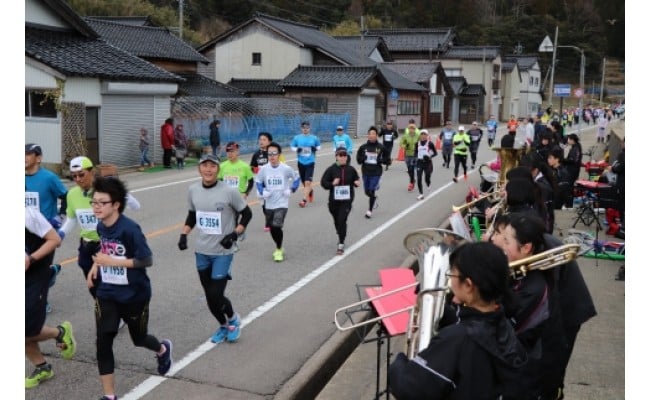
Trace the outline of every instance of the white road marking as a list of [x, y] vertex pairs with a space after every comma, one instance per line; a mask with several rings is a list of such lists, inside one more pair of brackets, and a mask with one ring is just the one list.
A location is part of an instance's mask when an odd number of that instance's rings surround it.
[[[265, 314], [286, 299], [337, 264], [355, 251], [392, 226], [409, 213], [424, 205], [426, 201], [434, 197], [455, 183], [450, 182], [425, 197], [424, 201], [416, 202], [378, 227], [367, 235], [349, 247], [343, 255], [334, 257], [323, 264], [251, 312], [242, 319], [242, 328]], [[212, 343], [209, 339], [190, 352], [180, 361], [175, 361], [172, 367], [166, 376], [151, 376], [127, 393], [122, 399], [127, 400], [133, 400], [140, 399], [166, 380], [203, 355], [219, 345]]]

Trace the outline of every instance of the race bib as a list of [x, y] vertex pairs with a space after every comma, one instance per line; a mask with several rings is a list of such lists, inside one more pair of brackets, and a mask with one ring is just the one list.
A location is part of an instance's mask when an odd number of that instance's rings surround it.
[[239, 177], [237, 176], [224, 176], [224, 182], [229, 186], [236, 189], [239, 189]]
[[377, 164], [378, 154], [375, 152], [366, 152], [366, 158], [367, 156], [365, 163], [368, 164], [372, 164], [376, 165]]
[[423, 146], [419, 146], [418, 148], [418, 152], [417, 156], [420, 160], [424, 158], [424, 156], [428, 155], [428, 148]]
[[342, 185], [338, 186], [334, 186], [334, 199], [337, 200], [350, 200], [351, 198], [351, 194], [350, 187], [346, 185]]
[[283, 176], [270, 176], [266, 178], [265, 186], [269, 191], [278, 190], [283, 190], [285, 185], [284, 184], [284, 180]]
[[37, 192], [25, 192], [25, 207], [34, 208], [32, 209], [38, 210], [40, 209], [39, 204], [39, 193]]
[[384, 141], [389, 142], [393, 140], [393, 135], [391, 134], [384, 134]]
[[302, 147], [302, 151], [301, 151], [300, 155], [306, 157], [310, 156], [312, 154], [312, 150], [311, 147]]
[[337, 141], [336, 143], [336, 147], [337, 149], [340, 148], [346, 148], [346, 145], [344, 141]]
[[476, 142], [479, 141], [479, 136], [477, 135], [475, 136], [471, 136], [471, 140], [472, 142]]
[[202, 233], [212, 235], [222, 235], [221, 220], [221, 212], [210, 212], [196, 211], [197, 224]]
[[97, 219], [92, 210], [93, 209], [77, 209], [76, 212], [77, 220], [79, 224], [83, 230], [89, 230], [91, 231], [96, 230], [97, 223]]
[[[119, 266], [99, 266], [102, 282], [117, 285], [128, 285], [127, 267]], [[126, 258], [124, 256], [118, 257], [112, 256], [113, 258], [120, 259]]]

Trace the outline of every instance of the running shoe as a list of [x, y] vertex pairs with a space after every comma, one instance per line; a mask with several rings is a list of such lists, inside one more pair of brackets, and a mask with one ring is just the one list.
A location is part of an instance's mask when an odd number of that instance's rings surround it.
[[72, 358], [76, 351], [76, 341], [74, 337], [71, 324], [69, 321], [66, 321], [57, 327], [61, 330], [60, 336], [56, 338], [57, 345], [61, 350], [61, 355], [64, 359], [68, 360]]
[[281, 247], [281, 249], [276, 249], [273, 253], [273, 257], [274, 261], [278, 262], [282, 262], [284, 259], [284, 251]]
[[370, 219], [372, 217], [372, 213], [369, 209], [367, 212], [366, 210], [365, 217], [365, 218]]
[[61, 265], [57, 264], [49, 265], [52, 272], [52, 274], [49, 281], [49, 287], [53, 287], [56, 282], [56, 279], [61, 270]]
[[48, 303], [50, 302], [46, 303], [46, 313], [51, 313], [53, 309], [50, 303]]
[[314, 201], [314, 193], [313, 188], [308, 196], [308, 200], [310, 203]]
[[307, 201], [304, 199], [302, 200], [297, 204], [302, 208], [304, 208], [306, 205]]
[[163, 339], [161, 343], [165, 346], [166, 349], [164, 353], [160, 355], [156, 355], [158, 364], [158, 373], [161, 375], [165, 375], [170, 369], [172, 365], [173, 361], [172, 356], [172, 352], [173, 346], [171, 340], [167, 339]]
[[467, 178], [467, 174], [464, 174], [464, 180], [467, 181], [468, 177]]
[[270, 227], [266, 226], [263, 228], [264, 233], [265, 232], [270, 232]]
[[424, 195], [422, 194], [421, 194], [417, 196], [417, 200], [422, 200], [424, 199]]
[[458, 181], [457, 177], [454, 177], [452, 178], [453, 182], [457, 183]]
[[241, 326], [241, 320], [238, 314], [236, 312], [232, 319], [228, 320], [228, 325], [230, 325], [237, 326], [237, 327]]
[[124, 320], [120, 318], [118, 326], [118, 330], [122, 329], [122, 328], [127, 325], [126, 324]]
[[[111, 400], [108, 396], [104, 395], [105, 396], [103, 396], [98, 400]], [[115, 396], [114, 395], [113, 400], [118, 400], [118, 398], [119, 397]]]
[[414, 187], [414, 184], [413, 183], [409, 183], [407, 190], [410, 192], [413, 191]]
[[343, 243], [339, 243], [337, 247], [336, 255], [343, 255], [344, 253], [344, 245]]
[[45, 363], [45, 365], [37, 366], [33, 372], [25, 379], [25, 388], [29, 389], [38, 386], [42, 382], [47, 380], [53, 377], [52, 367], [49, 363]]
[[215, 332], [211, 338], [211, 342], [216, 343], [221, 343], [225, 341], [227, 337], [228, 333], [228, 327], [224, 326], [220, 326], [216, 332]]
[[239, 338], [241, 334], [241, 329], [239, 325], [233, 325], [229, 323], [228, 327], [227, 328], [228, 334], [227, 332], [226, 340], [229, 342], [236, 342]]

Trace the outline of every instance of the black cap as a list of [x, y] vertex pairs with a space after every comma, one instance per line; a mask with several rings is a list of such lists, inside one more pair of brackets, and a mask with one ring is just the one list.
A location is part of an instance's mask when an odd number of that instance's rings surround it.
[[25, 145], [25, 154], [32, 153], [33, 153], [38, 156], [41, 155], [42, 155], [42, 150], [40, 146], [36, 144], [32, 143]]
[[204, 163], [209, 161], [215, 163], [216, 165], [220, 165], [219, 158], [216, 156], [210, 153], [209, 154], [205, 154], [200, 158], [199, 163], [200, 164]]
[[301, 124], [302, 127], [306, 126], [310, 126], [310, 122], [308, 121], [303, 121]]
[[348, 153], [346, 148], [342, 147], [341, 148], [337, 148], [335, 154], [338, 155], [347, 155]]

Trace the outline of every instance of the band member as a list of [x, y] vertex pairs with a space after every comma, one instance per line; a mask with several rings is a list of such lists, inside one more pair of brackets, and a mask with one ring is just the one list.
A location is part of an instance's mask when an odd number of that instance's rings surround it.
[[508, 279], [508, 262], [502, 250], [489, 243], [467, 243], [453, 252], [449, 257], [450, 271], [447, 275], [452, 292], [455, 321], [441, 328], [438, 334], [432, 338], [427, 348], [410, 360], [401, 352], [389, 367], [389, 378], [391, 394], [398, 400], [411, 399], [497, 399], [505, 388], [519, 375], [518, 371], [526, 362], [527, 355], [522, 345], [517, 341], [513, 327], [506, 319], [501, 301], [509, 296]]

